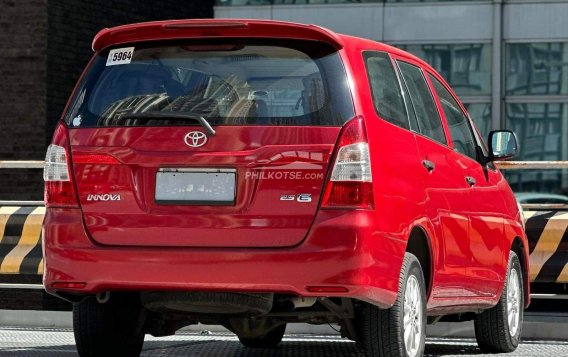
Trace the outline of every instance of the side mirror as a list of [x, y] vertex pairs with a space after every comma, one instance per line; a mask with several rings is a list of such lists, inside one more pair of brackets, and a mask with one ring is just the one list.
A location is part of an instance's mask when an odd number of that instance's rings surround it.
[[518, 150], [518, 144], [515, 133], [511, 131], [505, 130], [496, 130], [490, 132], [489, 137], [489, 144], [490, 154], [489, 161], [501, 160], [505, 160], [513, 157], [517, 154]]

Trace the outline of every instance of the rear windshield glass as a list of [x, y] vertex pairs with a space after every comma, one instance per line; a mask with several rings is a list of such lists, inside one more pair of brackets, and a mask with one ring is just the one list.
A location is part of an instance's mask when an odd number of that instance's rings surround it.
[[291, 40], [282, 41], [270, 40], [237, 39], [160, 43], [147, 43], [121, 46], [106, 50], [96, 55], [87, 74], [76, 92], [65, 118], [70, 127], [144, 126], [177, 125], [197, 125], [196, 120], [184, 119], [184, 115], [204, 117], [211, 125], [315, 125], [340, 126], [355, 115], [344, 68], [337, 51], [330, 46], [319, 42]]

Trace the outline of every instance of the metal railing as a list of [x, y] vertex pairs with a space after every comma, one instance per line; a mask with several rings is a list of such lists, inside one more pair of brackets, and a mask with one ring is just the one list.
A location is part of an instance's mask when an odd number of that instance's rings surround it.
[[495, 163], [498, 168], [502, 170], [512, 170], [535, 169], [568, 169], [568, 161], [497, 161]]
[[[0, 160], [0, 169], [43, 169], [44, 165], [44, 160]], [[45, 201], [35, 201], [13, 200], [0, 200], [0, 206], [43, 206]]]
[[[564, 169], [568, 169], [568, 161], [499, 161], [494, 163], [500, 170], [543, 170]], [[526, 203], [520, 202], [521, 206], [526, 210], [552, 210], [550, 211], [561, 210], [563, 211], [568, 210], [568, 204], [558, 203]]]
[[15, 169], [36, 169], [43, 168], [44, 166], [44, 161], [42, 160], [38, 160], [18, 161], [4, 160], [0, 160], [0, 169], [6, 169], [10, 168]]

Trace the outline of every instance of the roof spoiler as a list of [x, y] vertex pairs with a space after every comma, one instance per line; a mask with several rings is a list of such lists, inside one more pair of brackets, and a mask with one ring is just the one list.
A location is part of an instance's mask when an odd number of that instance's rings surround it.
[[192, 38], [235, 38], [239, 37], [262, 38], [301, 39], [319, 41], [328, 43], [338, 49], [343, 47], [342, 41], [337, 34], [325, 28], [314, 25], [307, 25], [289, 22], [260, 20], [238, 19], [197, 19], [193, 20], [176, 20], [139, 23], [103, 29], [95, 37], [92, 44], [93, 50], [97, 52], [111, 45], [153, 40], [166, 40]]

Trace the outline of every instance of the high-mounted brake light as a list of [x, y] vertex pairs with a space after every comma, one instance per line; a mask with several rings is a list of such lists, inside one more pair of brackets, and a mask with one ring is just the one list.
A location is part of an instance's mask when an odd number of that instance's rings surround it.
[[322, 203], [322, 207], [327, 208], [363, 208], [370, 209], [374, 207], [372, 184], [372, 179], [369, 149], [364, 121], [362, 117], [357, 117], [346, 124], [341, 133], [338, 142], [337, 152], [329, 181], [326, 186]]
[[67, 139], [67, 132], [66, 128], [63, 124], [59, 124], [55, 131], [52, 143], [47, 150], [45, 161], [43, 177], [45, 182], [44, 197], [46, 207], [78, 207], [78, 202], [74, 186], [70, 172]]

